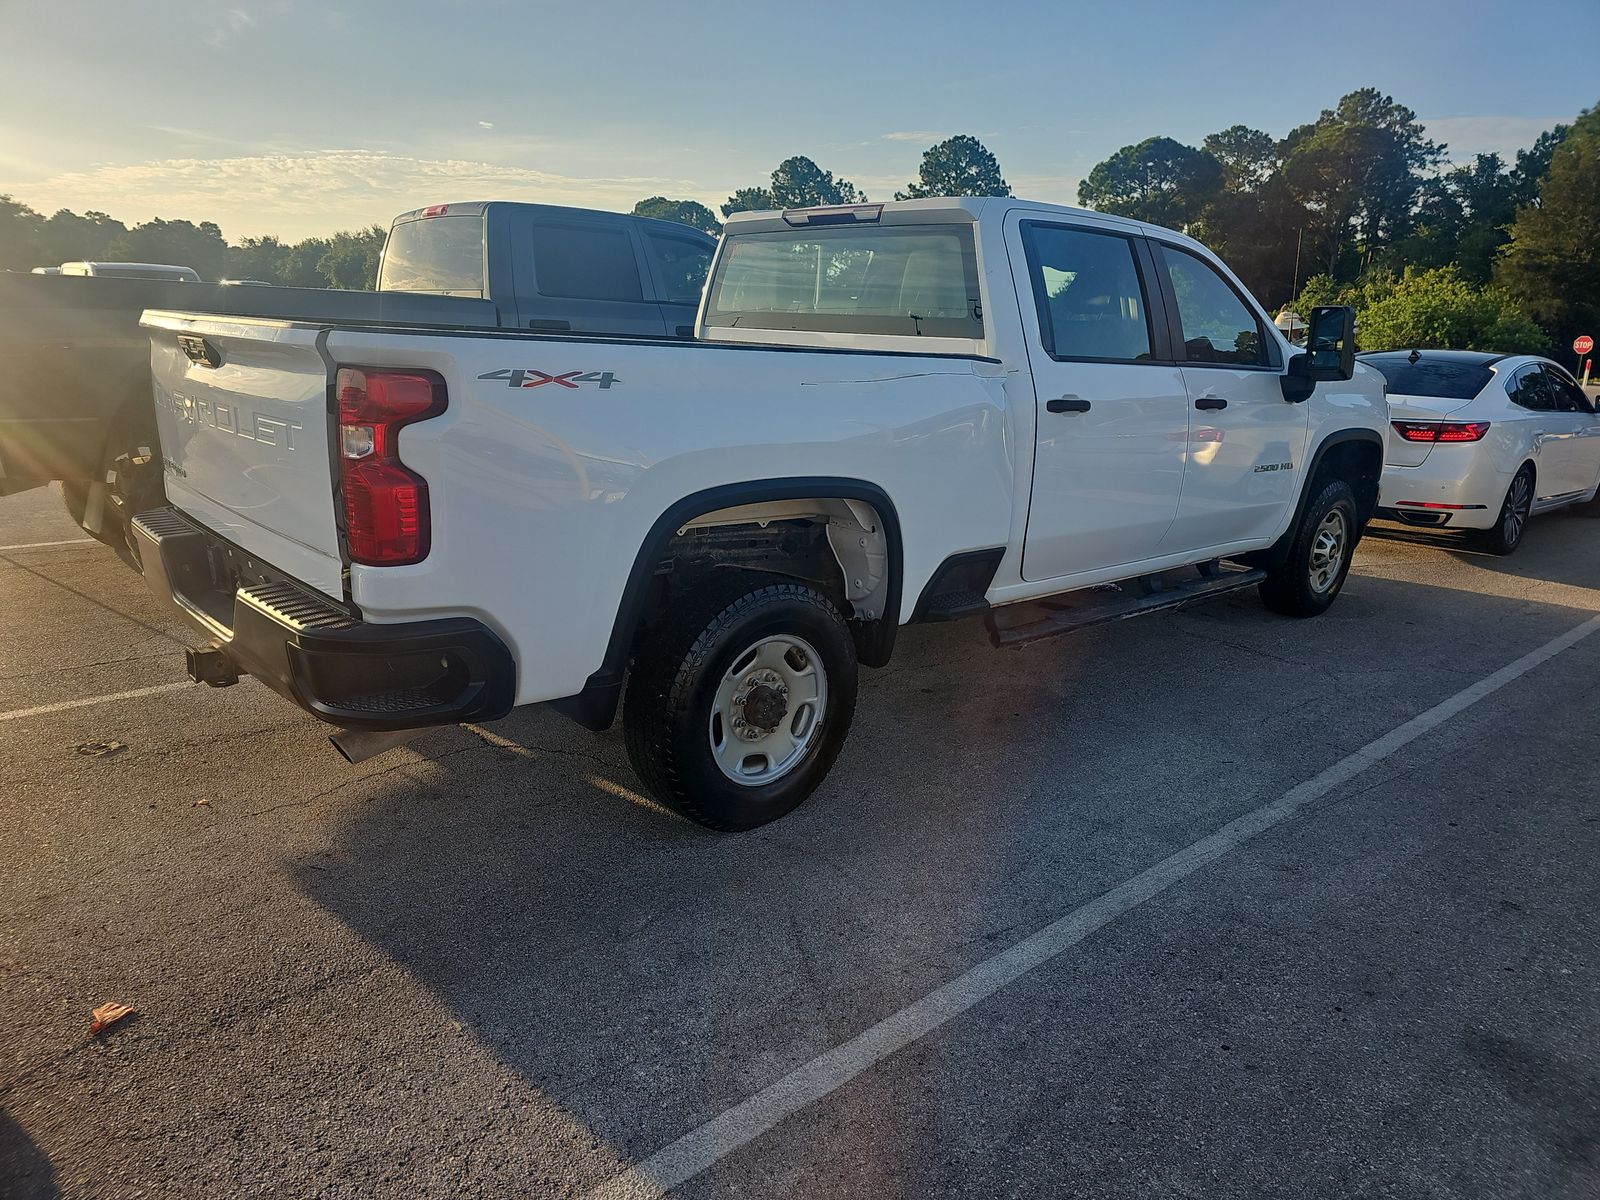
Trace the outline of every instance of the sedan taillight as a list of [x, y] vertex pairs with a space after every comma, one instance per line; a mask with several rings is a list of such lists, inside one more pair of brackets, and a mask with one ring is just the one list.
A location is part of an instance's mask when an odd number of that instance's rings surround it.
[[387, 566], [414, 564], [426, 557], [430, 546], [431, 526], [427, 481], [399, 459], [397, 434], [402, 427], [437, 416], [447, 408], [444, 380], [433, 371], [339, 368], [336, 379], [339, 420], [341, 479], [350, 561], [364, 565]]
[[1490, 427], [1490, 422], [1427, 422], [1394, 421], [1391, 426], [1406, 442], [1435, 443], [1475, 442], [1482, 439]]

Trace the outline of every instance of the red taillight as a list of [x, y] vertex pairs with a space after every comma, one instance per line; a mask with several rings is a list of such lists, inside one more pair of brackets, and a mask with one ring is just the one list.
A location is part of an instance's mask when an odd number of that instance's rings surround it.
[[428, 554], [431, 529], [426, 480], [401, 462], [398, 452], [398, 432], [403, 426], [439, 415], [447, 407], [443, 379], [432, 372], [339, 368], [336, 379], [340, 433], [340, 458], [347, 545], [353, 563], [380, 566], [413, 564]]
[[422, 211], [422, 217], [429, 218], [444, 215], [448, 212], [449, 205], [445, 204], [436, 204], [425, 207]]
[[1490, 427], [1490, 422], [1416, 422], [1394, 421], [1392, 425], [1396, 432], [1406, 441], [1423, 443], [1446, 442], [1472, 442], [1482, 439]]

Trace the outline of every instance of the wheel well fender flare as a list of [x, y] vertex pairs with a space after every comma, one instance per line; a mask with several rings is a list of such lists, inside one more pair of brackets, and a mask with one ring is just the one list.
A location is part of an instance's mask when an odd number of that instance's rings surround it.
[[844, 477], [806, 476], [743, 481], [719, 485], [686, 495], [672, 504], [653, 521], [636, 555], [618, 605], [602, 665], [590, 675], [579, 695], [551, 701], [549, 705], [590, 729], [603, 730], [613, 723], [633, 639], [642, 617], [655, 571], [675, 533], [696, 516], [749, 504], [802, 499], [839, 499], [860, 501], [873, 507], [882, 522], [888, 550], [888, 568], [884, 612], [858, 642], [860, 657], [869, 665], [882, 665], [890, 656], [900, 620], [903, 580], [903, 542], [897, 509], [883, 487], [864, 480]]
[[1372, 446], [1378, 456], [1380, 475], [1383, 460], [1384, 440], [1377, 431], [1365, 428], [1335, 430], [1322, 439], [1312, 453], [1307, 469], [1302, 476], [1304, 483], [1296, 500], [1291, 520], [1283, 535], [1268, 549], [1250, 557], [1261, 565], [1279, 566], [1287, 557], [1304, 514], [1313, 497], [1313, 492], [1328, 453], [1339, 446], [1364, 443]]

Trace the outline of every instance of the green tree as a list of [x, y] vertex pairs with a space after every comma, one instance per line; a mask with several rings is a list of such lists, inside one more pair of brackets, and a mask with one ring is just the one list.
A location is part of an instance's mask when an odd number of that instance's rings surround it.
[[1565, 346], [1579, 333], [1600, 334], [1600, 107], [1585, 110], [1552, 152], [1548, 173], [1538, 183], [1536, 198], [1519, 209], [1510, 228], [1510, 241], [1495, 271], [1495, 279], [1551, 330], [1558, 345]]
[[1088, 207], [1181, 230], [1196, 221], [1221, 186], [1224, 172], [1218, 161], [1209, 154], [1165, 137], [1151, 137], [1140, 143], [1122, 147], [1104, 161], [1096, 165], [1078, 187], [1079, 202]]
[[1548, 345], [1548, 335], [1511, 296], [1496, 287], [1474, 284], [1453, 265], [1424, 270], [1409, 267], [1400, 275], [1379, 271], [1358, 282], [1341, 285], [1325, 274], [1313, 277], [1294, 305], [1304, 317], [1318, 304], [1350, 304], [1356, 309], [1357, 335], [1362, 348], [1372, 350], [1413, 348], [1466, 349], [1506, 353], [1542, 352]]
[[1345, 95], [1334, 110], [1324, 110], [1315, 123], [1298, 127], [1279, 145], [1285, 179], [1314, 219], [1306, 234], [1323, 269], [1337, 276], [1351, 277], [1369, 264], [1383, 261], [1385, 248], [1410, 232], [1413, 209], [1424, 171], [1443, 158], [1443, 148], [1427, 139], [1413, 112], [1377, 90], [1368, 87]]
[[379, 263], [387, 232], [381, 225], [373, 225], [358, 231], [340, 231], [328, 239], [327, 248], [317, 262], [317, 270], [326, 287], [349, 290], [373, 290], [376, 286]]
[[260, 238], [244, 238], [238, 244], [229, 247], [227, 259], [227, 277], [237, 279], [251, 279], [274, 283], [286, 283], [285, 272], [290, 248], [275, 236], [268, 235]]
[[1236, 193], [1253, 191], [1266, 182], [1280, 165], [1276, 142], [1269, 134], [1243, 125], [1235, 125], [1217, 133], [1206, 135], [1201, 148], [1217, 161], [1222, 171], [1222, 185], [1225, 191]]
[[227, 260], [227, 246], [217, 225], [211, 222], [203, 222], [197, 225], [187, 220], [165, 220], [157, 218], [133, 227], [111, 241], [107, 254], [113, 261], [164, 263], [191, 267], [205, 279], [223, 278]]
[[771, 179], [771, 193], [774, 203], [781, 208], [861, 203], [867, 199], [852, 183], [821, 168], [812, 160], [804, 156], [795, 156], [785, 160], [773, 171]]
[[771, 192], [768, 188], [755, 187], [739, 188], [720, 208], [723, 216], [728, 217], [740, 212], [753, 211], [765, 211], [778, 207]]
[[896, 200], [915, 199], [936, 196], [1008, 196], [1012, 191], [1001, 173], [996, 157], [975, 137], [963, 134], [954, 136], [936, 144], [924, 152], [917, 179], [895, 194]]
[[721, 225], [712, 211], [701, 203], [693, 200], [673, 200], [658, 195], [637, 201], [632, 211], [634, 215], [679, 222], [713, 235], [720, 234]]
[[771, 174], [769, 187], [740, 188], [720, 207], [724, 217], [731, 216], [737, 212], [860, 203], [868, 198], [849, 181], [836, 177], [805, 156], [794, 156], [781, 162]]
[[53, 265], [42, 262], [40, 240], [44, 220], [36, 211], [4, 194], [0, 194], [0, 270], [28, 270], [37, 265]]

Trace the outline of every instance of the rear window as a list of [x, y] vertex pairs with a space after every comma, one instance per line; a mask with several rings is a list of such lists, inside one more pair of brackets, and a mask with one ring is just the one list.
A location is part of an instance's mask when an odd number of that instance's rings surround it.
[[416, 292], [484, 297], [483, 218], [475, 214], [420, 219], [393, 226], [384, 247], [378, 290]]
[[643, 298], [638, 264], [629, 232], [620, 226], [546, 223], [541, 221], [533, 225], [532, 240], [536, 286], [540, 296], [601, 300], [639, 302]]
[[1468, 400], [1476, 396], [1493, 376], [1492, 368], [1481, 364], [1430, 358], [1421, 355], [1414, 364], [1407, 355], [1395, 357], [1377, 356], [1362, 358], [1363, 362], [1378, 369], [1386, 379], [1388, 392], [1395, 395]]
[[855, 225], [742, 235], [729, 239], [712, 283], [705, 321], [707, 326], [980, 339], [983, 335], [972, 228], [966, 225], [881, 227]]

